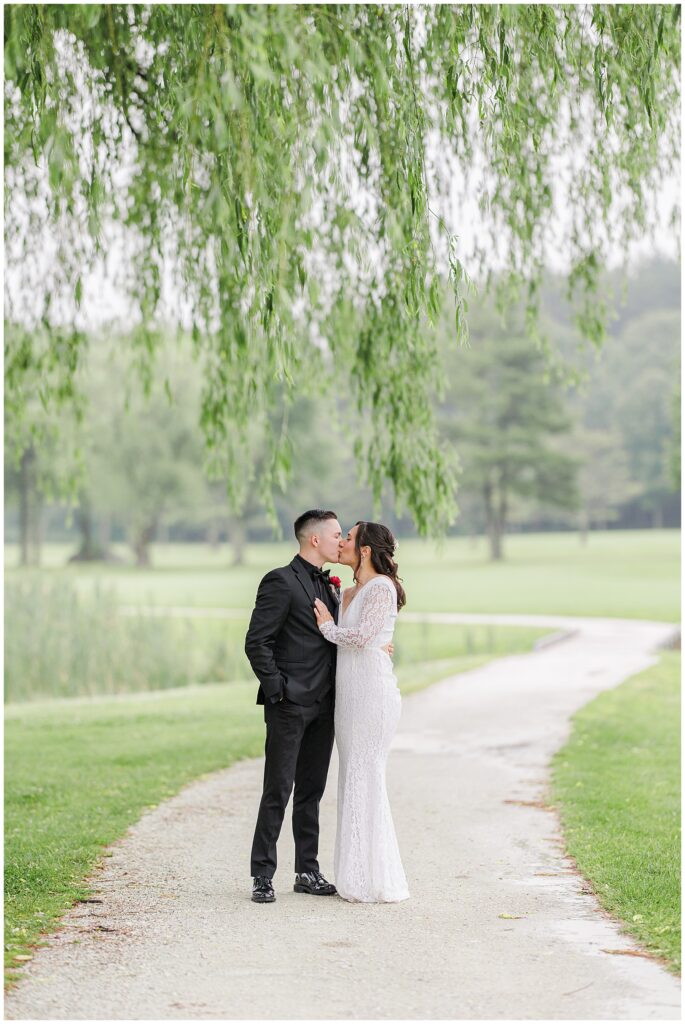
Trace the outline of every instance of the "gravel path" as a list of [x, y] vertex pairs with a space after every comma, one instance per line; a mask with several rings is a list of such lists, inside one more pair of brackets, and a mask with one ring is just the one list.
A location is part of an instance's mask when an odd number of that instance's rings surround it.
[[[654, 648], [675, 633], [672, 624], [537, 616], [450, 616], [440, 620], [539, 624], [572, 632], [566, 639], [530, 654], [505, 658], [408, 697], [388, 767], [388, 786], [412, 898], [398, 905], [350, 905], [337, 898], [315, 898], [292, 893], [292, 836], [287, 822], [280, 841], [276, 904], [257, 906], [249, 900], [249, 851], [261, 784], [262, 762], [248, 761], [199, 780], [143, 817], [115, 846], [92, 882], [101, 903], [78, 905], [26, 969], [25, 977], [6, 998], [5, 1013], [9, 1019], [428, 1019], [675, 1019], [680, 1013], [680, 982], [652, 959], [627, 955], [636, 946], [603, 911], [564, 853], [556, 814], [534, 803], [544, 798], [549, 759], [569, 735], [569, 716], [599, 692], [652, 664]], [[321, 866], [330, 877], [335, 824], [335, 756], [322, 809]]]

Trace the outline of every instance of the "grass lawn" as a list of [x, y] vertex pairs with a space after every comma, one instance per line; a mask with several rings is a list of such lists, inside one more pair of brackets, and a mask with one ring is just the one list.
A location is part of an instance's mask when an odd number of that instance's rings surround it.
[[602, 693], [574, 716], [574, 727], [568, 744], [558, 753], [553, 762], [553, 800], [559, 807], [569, 850], [583, 875], [588, 878], [605, 908], [624, 922], [626, 930], [655, 955], [666, 958], [673, 971], [680, 968], [680, 652], [664, 651], [658, 664], [609, 691]]
[[[76, 899], [88, 893], [82, 881], [95, 865], [104, 847], [123, 834], [147, 807], [154, 806], [196, 777], [228, 766], [242, 758], [262, 755], [264, 730], [262, 710], [255, 705], [257, 683], [253, 680], [246, 682], [210, 684], [126, 696], [34, 701], [7, 705], [5, 721], [5, 956], [8, 982], [16, 977], [17, 956], [25, 956]], [[404, 694], [488, 661], [494, 655], [483, 653], [442, 658], [448, 648], [444, 640], [440, 660], [397, 667], [398, 680]], [[529, 650], [541, 630], [510, 630], [497, 633], [500, 654], [509, 650]]]
[[[505, 561], [491, 563], [485, 538], [450, 538], [440, 547], [429, 541], [399, 540], [398, 560], [408, 596], [408, 610], [559, 614], [645, 618], [673, 621], [679, 620], [680, 533], [676, 530], [593, 531], [584, 546], [576, 533], [513, 534], [504, 540]], [[152, 570], [137, 570], [130, 564], [131, 554], [123, 545], [116, 550], [130, 563], [113, 567], [64, 565], [74, 546], [46, 545], [43, 553], [46, 570], [69, 575], [87, 592], [98, 582], [115, 588], [122, 604], [204, 605], [251, 609], [259, 579], [269, 568], [289, 562], [295, 551], [294, 543], [288, 542], [248, 546], [245, 566], [231, 567], [231, 552], [226, 544], [214, 551], [205, 545], [152, 545]], [[16, 545], [5, 546], [7, 572], [11, 575], [18, 558]], [[337, 571], [346, 586], [351, 580], [350, 570], [341, 566]]]

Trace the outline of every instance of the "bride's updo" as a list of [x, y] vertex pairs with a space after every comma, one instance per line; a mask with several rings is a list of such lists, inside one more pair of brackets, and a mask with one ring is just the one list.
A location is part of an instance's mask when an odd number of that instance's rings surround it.
[[397, 591], [397, 602], [398, 612], [406, 603], [406, 595], [398, 576], [398, 566], [394, 559], [395, 550], [397, 545], [394, 537], [390, 530], [381, 523], [359, 521], [355, 524], [358, 528], [355, 537], [355, 546], [357, 554], [357, 561], [354, 572], [356, 577], [361, 565], [361, 547], [369, 546], [371, 550], [371, 563], [377, 573], [390, 577]]

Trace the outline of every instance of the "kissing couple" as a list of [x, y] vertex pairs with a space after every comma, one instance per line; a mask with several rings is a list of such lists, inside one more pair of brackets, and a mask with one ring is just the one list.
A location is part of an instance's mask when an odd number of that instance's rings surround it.
[[[295, 892], [317, 895], [337, 895], [352, 902], [398, 902], [409, 897], [386, 790], [385, 774], [388, 751], [401, 715], [401, 698], [390, 657], [395, 620], [406, 599], [394, 557], [396, 545], [391, 531], [380, 523], [359, 521], [344, 535], [334, 511], [317, 509], [304, 512], [293, 524], [300, 551], [287, 566], [271, 570], [261, 579], [244, 649], [260, 684], [256, 703], [264, 705], [266, 733], [263, 789], [251, 852], [252, 900], [263, 904], [275, 901], [273, 878], [277, 865], [277, 843], [285, 812], [294, 786], [292, 822], [295, 845]], [[334, 861], [335, 886], [325, 879], [318, 867], [319, 803], [324, 792], [334, 739], [339, 753], [337, 820]], [[352, 566], [355, 584], [341, 593], [341, 581], [322, 566], [328, 562]]]

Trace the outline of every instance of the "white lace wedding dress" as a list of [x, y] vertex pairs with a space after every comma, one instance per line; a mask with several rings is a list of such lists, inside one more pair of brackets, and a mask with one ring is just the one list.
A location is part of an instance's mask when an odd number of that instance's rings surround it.
[[386, 790], [385, 774], [388, 751], [400, 718], [401, 698], [389, 655], [382, 649], [392, 638], [397, 611], [397, 596], [394, 584], [387, 576], [375, 576], [363, 585], [339, 617], [339, 626], [327, 621], [319, 627], [328, 640], [338, 645], [335, 709], [335, 735], [339, 756], [337, 823], [334, 863], [335, 882], [339, 895], [348, 901], [371, 902], [397, 902], [410, 897], [401, 860]]

